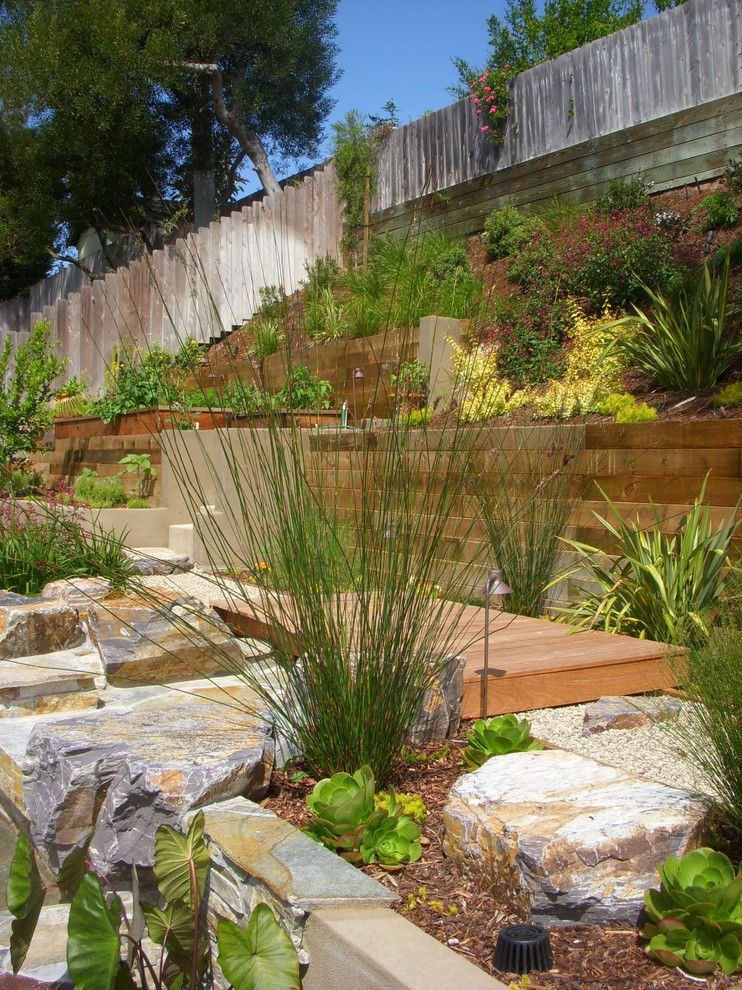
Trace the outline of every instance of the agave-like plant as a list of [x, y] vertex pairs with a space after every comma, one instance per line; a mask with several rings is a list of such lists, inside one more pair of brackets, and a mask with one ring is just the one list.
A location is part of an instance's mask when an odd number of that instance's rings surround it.
[[422, 851], [420, 840], [420, 829], [410, 817], [404, 815], [399, 816], [381, 811], [369, 823], [361, 838], [360, 851], [363, 864], [377, 863], [389, 870], [399, 870], [404, 864], [419, 861]]
[[731, 862], [725, 855], [705, 847], [691, 851], [681, 859], [670, 857], [658, 869], [662, 889], [648, 890], [645, 895], [645, 909], [650, 921], [643, 929], [643, 936], [649, 940], [648, 953], [666, 965], [678, 966], [695, 975], [711, 973], [718, 968], [728, 975], [742, 969], [742, 871], [736, 874]]
[[476, 769], [493, 756], [505, 755], [510, 753], [530, 751], [543, 749], [543, 745], [532, 737], [530, 723], [525, 719], [518, 719], [513, 713], [476, 721], [467, 736], [467, 745], [462, 754], [465, 766], [469, 769]]
[[307, 799], [307, 804], [313, 816], [313, 823], [304, 831], [314, 839], [338, 851], [347, 858], [358, 859], [358, 848], [361, 836], [368, 822], [375, 813], [375, 778], [369, 766], [363, 766], [353, 774], [339, 772], [318, 782]]

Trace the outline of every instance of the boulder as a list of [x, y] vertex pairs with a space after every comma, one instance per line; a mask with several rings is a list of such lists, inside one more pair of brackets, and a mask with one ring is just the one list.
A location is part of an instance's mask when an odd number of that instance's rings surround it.
[[76, 717], [39, 719], [21, 747], [17, 739], [8, 747], [0, 724], [0, 748], [14, 758], [22, 783], [22, 811], [29, 822], [34, 842], [56, 867], [71, 849], [92, 834], [91, 853], [95, 863], [106, 873], [127, 872], [131, 864], [152, 865], [155, 831], [160, 823], [178, 824], [188, 811], [209, 802], [242, 795], [260, 799], [267, 789], [273, 764], [272, 726], [263, 715], [253, 713], [259, 709], [258, 699], [244, 687], [232, 689], [230, 696], [217, 686], [187, 693], [141, 689], [143, 701], [126, 706], [120, 705]]
[[0, 659], [14, 659], [61, 651], [81, 646], [85, 639], [85, 633], [76, 609], [61, 601], [43, 601], [39, 599], [31, 599], [19, 604], [6, 604], [0, 607]]
[[185, 572], [191, 570], [194, 566], [193, 562], [188, 555], [162, 547], [144, 547], [140, 548], [128, 549], [125, 552], [132, 560], [135, 571], [142, 576], [159, 576]]
[[0, 718], [83, 709], [97, 706], [99, 697], [95, 684], [101, 673], [99, 653], [88, 645], [76, 649], [17, 659], [0, 663]]
[[408, 740], [410, 745], [417, 746], [444, 741], [458, 730], [461, 720], [461, 704], [464, 692], [464, 670], [467, 662], [463, 656], [456, 656], [448, 659], [447, 663], [427, 690], [419, 706], [409, 733]]
[[640, 697], [628, 698], [620, 696], [608, 696], [586, 705], [584, 712], [582, 735], [587, 736], [614, 729], [626, 729], [643, 727], [657, 721], [663, 721], [674, 717], [679, 713], [681, 706], [677, 699], [665, 697]]
[[241, 667], [243, 656], [239, 641], [213, 610], [194, 599], [180, 598], [172, 601], [163, 601], [158, 609], [125, 600], [91, 606], [88, 613], [92, 636], [99, 650], [108, 680], [112, 684], [166, 683], [233, 671]]
[[474, 773], [463, 775], [453, 786], [444, 813], [444, 851], [460, 869], [479, 883], [505, 909], [546, 922], [621, 923], [635, 925], [642, 909], [644, 892], [656, 883], [656, 865], [670, 855], [681, 855], [698, 841], [704, 825], [705, 807], [687, 792], [650, 781], [573, 753], [557, 750], [544, 750], [493, 757]]
[[90, 578], [78, 578], [54, 581], [46, 585], [42, 591], [42, 598], [59, 600], [79, 609], [87, 609], [90, 605], [103, 600], [111, 593], [111, 582], [105, 578], [97, 577]]

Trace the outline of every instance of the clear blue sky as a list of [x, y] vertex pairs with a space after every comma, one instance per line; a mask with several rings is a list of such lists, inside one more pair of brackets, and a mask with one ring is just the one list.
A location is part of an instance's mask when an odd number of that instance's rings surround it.
[[[337, 17], [339, 54], [338, 65], [343, 73], [331, 92], [336, 104], [330, 116], [326, 130], [329, 135], [331, 121], [343, 118], [350, 108], [374, 114], [391, 98], [397, 106], [400, 123], [419, 117], [427, 110], [438, 109], [455, 99], [448, 91], [459, 79], [450, 59], [460, 55], [475, 64], [483, 64], [487, 53], [486, 21], [491, 13], [503, 14], [504, 0], [340, 0]], [[329, 157], [329, 136], [321, 149], [319, 159]], [[284, 172], [290, 174], [298, 169], [294, 165]], [[307, 161], [298, 163], [300, 167], [312, 164]]]

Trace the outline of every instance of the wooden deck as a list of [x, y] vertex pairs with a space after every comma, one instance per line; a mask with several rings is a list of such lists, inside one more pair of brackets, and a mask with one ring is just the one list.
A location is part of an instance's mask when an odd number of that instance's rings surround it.
[[[667, 659], [669, 648], [664, 644], [596, 631], [575, 632], [561, 624], [494, 611], [490, 615], [488, 715], [517, 712], [589, 701], [607, 695], [628, 695], [675, 687], [675, 679]], [[483, 715], [484, 681], [484, 609], [473, 606], [463, 608], [452, 651], [466, 656], [465, 685], [462, 713], [467, 719]], [[278, 634], [257, 608], [243, 601], [212, 602], [219, 614], [237, 633], [268, 642], [275, 642]], [[287, 616], [285, 629], [290, 629], [291, 623]]]

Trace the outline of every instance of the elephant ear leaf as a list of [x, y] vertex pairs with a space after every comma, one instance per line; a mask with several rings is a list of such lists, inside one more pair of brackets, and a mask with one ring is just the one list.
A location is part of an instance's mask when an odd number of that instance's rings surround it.
[[14, 918], [11, 928], [10, 951], [13, 972], [17, 973], [25, 960], [38, 920], [44, 901], [45, 893], [38, 870], [32, 848], [25, 834], [21, 832], [18, 836], [15, 849], [8, 876], [7, 891], [7, 905]]
[[296, 949], [267, 904], [258, 904], [253, 911], [247, 929], [242, 929], [229, 920], [219, 919], [217, 927], [217, 938], [219, 950], [218, 961], [224, 975], [235, 990], [298, 990], [300, 983], [299, 965]]
[[84, 845], [75, 847], [66, 857], [57, 877], [56, 882], [63, 899], [69, 900], [74, 896], [87, 870], [88, 850], [88, 841]]
[[168, 825], [160, 825], [156, 832], [154, 872], [158, 888], [167, 902], [179, 901], [190, 905], [194, 905], [194, 887], [199, 901], [203, 894], [210, 863], [210, 856], [203, 837], [204, 827], [204, 815], [200, 811], [194, 818], [185, 836]]
[[167, 949], [169, 957], [181, 967], [185, 965], [190, 969], [195, 930], [194, 914], [192, 909], [182, 902], [169, 902], [165, 908], [144, 904], [143, 909], [149, 936], [153, 942]]
[[120, 930], [122, 910], [120, 899], [116, 895], [109, 905], [106, 901], [101, 882], [95, 874], [88, 872], [83, 878], [71, 903], [68, 924], [67, 965], [75, 990], [110, 990], [115, 986], [127, 986], [113, 981], [120, 980]]

